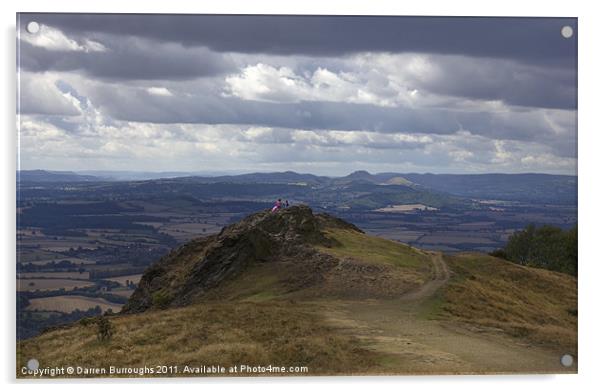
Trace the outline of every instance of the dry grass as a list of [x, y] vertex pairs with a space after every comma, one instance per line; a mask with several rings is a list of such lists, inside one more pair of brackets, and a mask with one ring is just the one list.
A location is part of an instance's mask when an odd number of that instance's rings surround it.
[[561, 348], [570, 352], [576, 352], [577, 340], [577, 280], [572, 276], [540, 269], [524, 267], [489, 256], [481, 254], [462, 254], [454, 256], [447, 256], [445, 259], [455, 275], [443, 294], [445, 301], [443, 309], [460, 321], [485, 327], [499, 329], [506, 333], [557, 349]]
[[327, 237], [335, 240], [340, 245], [331, 247], [320, 247], [320, 250], [340, 258], [349, 257], [369, 262], [387, 264], [399, 267], [428, 271], [430, 264], [429, 258], [423, 254], [404, 244], [382, 238], [371, 236], [350, 230], [338, 229], [330, 229], [326, 231]]
[[254, 365], [309, 366], [309, 374], [346, 374], [369, 371], [377, 362], [375, 354], [363, 348], [361, 343], [353, 337], [340, 335], [334, 328], [325, 324], [316, 305], [285, 302], [239, 303], [209, 302], [183, 308], [148, 312], [134, 315], [110, 317], [111, 322], [115, 327], [115, 334], [110, 342], [102, 343], [97, 340], [95, 323], [85, 326], [79, 323], [70, 327], [45, 333], [38, 337], [18, 343], [17, 352], [17, 370], [31, 358], [38, 359], [41, 367], [53, 366], [81, 366], [85, 367], [178, 365], [183, 366], [221, 365], [226, 367], [243, 364]]

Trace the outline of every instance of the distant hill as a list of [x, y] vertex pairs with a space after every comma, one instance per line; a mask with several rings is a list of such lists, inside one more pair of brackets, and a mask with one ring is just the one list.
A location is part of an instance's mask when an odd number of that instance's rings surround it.
[[358, 180], [362, 180], [367, 181], [374, 182], [375, 178], [373, 175], [366, 171], [361, 170], [363, 171], [356, 171], [344, 177], [340, 178], [342, 180], [349, 180], [353, 181]]
[[[373, 210], [403, 204], [422, 204], [433, 208], [471, 209], [478, 205], [472, 199], [524, 202], [534, 204], [577, 205], [577, 176], [535, 174], [485, 174], [471, 175], [380, 173], [374, 174], [364, 171], [357, 171], [343, 177], [330, 177], [292, 172], [252, 173], [237, 175], [214, 176], [180, 175], [188, 173], [170, 172], [157, 173], [117, 172], [96, 172], [110, 177], [102, 177], [71, 172], [34, 170], [18, 172], [20, 183], [35, 182], [65, 182], [80, 183], [105, 182], [99, 187], [94, 187], [94, 192], [107, 192], [114, 195], [124, 194], [129, 197], [142, 193], [148, 196], [172, 198], [176, 196], [201, 200], [233, 199], [265, 203], [269, 203], [278, 198], [289, 199], [327, 209]], [[136, 177], [153, 179], [128, 180]]]
[[[398, 204], [422, 204], [437, 208], [450, 207], [465, 207], [472, 203], [458, 197], [415, 185], [395, 177], [387, 183], [379, 179], [369, 180], [358, 178], [331, 178], [290, 172], [280, 173], [255, 173], [233, 176], [205, 177], [196, 176], [158, 179], [139, 181], [99, 181], [96, 185], [90, 177], [54, 177], [56, 182], [65, 181], [70, 178], [72, 182], [87, 181], [78, 186], [78, 196], [93, 198], [105, 194], [125, 200], [142, 199], [148, 198], [173, 202], [186, 200], [186, 203], [211, 203], [213, 208], [221, 208], [218, 203], [225, 203], [223, 207], [239, 211], [239, 207], [248, 206], [247, 213], [274, 203], [277, 198], [287, 199], [295, 203], [305, 203], [319, 208], [330, 209], [366, 211]], [[49, 197], [63, 194], [61, 190], [30, 188], [21, 185], [21, 194]], [[35, 181], [30, 179], [20, 181], [24, 183]]]
[[194, 175], [193, 173], [180, 171], [153, 172], [135, 171], [100, 170], [99, 170], [88, 170], [84, 171], [78, 171], [77, 174], [87, 175], [101, 178], [112, 181], [140, 181], [157, 179], [168, 178], [186, 177]]
[[24, 182], [85, 182], [100, 181], [104, 180], [103, 178], [89, 175], [83, 175], [68, 171], [57, 171], [35, 170], [22, 170], [17, 172], [17, 181]]
[[429, 189], [464, 197], [484, 199], [534, 202], [568, 204], [577, 204], [577, 177], [564, 175], [532, 174], [485, 174], [463, 175], [435, 174], [414, 174], [402, 174], [405, 179]]
[[284, 172], [258, 173], [253, 173], [236, 175], [216, 176], [209, 177], [205, 176], [196, 176], [190, 177], [190, 180], [199, 182], [212, 183], [226, 182], [229, 183], [261, 183], [284, 184], [298, 184], [315, 185], [328, 183], [331, 179], [328, 177], [322, 176], [318, 176], [311, 174], [302, 174], [291, 171]]
[[567, 204], [577, 204], [577, 176], [538, 174], [534, 173], [522, 174], [442, 174], [392, 173], [383, 173], [371, 174], [365, 171], [357, 171], [347, 176], [332, 179], [333, 183], [342, 184], [360, 181], [375, 184], [386, 184], [410, 186], [425, 191], [438, 192], [466, 198], [548, 203]]

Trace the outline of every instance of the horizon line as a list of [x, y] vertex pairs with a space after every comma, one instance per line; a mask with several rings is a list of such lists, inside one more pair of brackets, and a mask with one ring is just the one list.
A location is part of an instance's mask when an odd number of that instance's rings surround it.
[[228, 171], [205, 172], [199, 171], [173, 170], [152, 171], [144, 170], [119, 170], [109, 169], [71, 170], [37, 169], [17, 169], [16, 172], [41, 171], [53, 173], [72, 173], [82, 175], [87, 175], [84, 173], [100, 173], [104, 172], [117, 173], [150, 174], [164, 174], [168, 173], [181, 174], [185, 174], [181, 177], [210, 177], [237, 176], [255, 174], [279, 174], [290, 173], [302, 175], [310, 175], [318, 177], [330, 177], [334, 178], [341, 177], [345, 177], [356, 173], [360, 173], [364, 172], [370, 175], [395, 174], [405, 175], [409, 174], [428, 175], [529, 175], [541, 175], [578, 177], [578, 173], [573, 174], [553, 173], [526, 171], [528, 172], [478, 172], [474, 173], [440, 172], [427, 172], [409, 171], [405, 172], [391, 171], [387, 171], [371, 172], [367, 170], [354, 170], [345, 175], [317, 174], [310, 172], [301, 172], [292, 170], [278, 171], [240, 171], [236, 170]]

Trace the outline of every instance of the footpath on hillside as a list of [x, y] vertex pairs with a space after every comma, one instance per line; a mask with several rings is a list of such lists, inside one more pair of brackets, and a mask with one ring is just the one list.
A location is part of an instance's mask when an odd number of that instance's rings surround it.
[[440, 292], [450, 279], [450, 271], [440, 252], [424, 252], [430, 256], [432, 263], [432, 279], [417, 289], [405, 294], [394, 300], [337, 301], [331, 304], [324, 315], [332, 325], [338, 326], [343, 333], [354, 335], [369, 347], [380, 353], [383, 367], [391, 370], [391, 374], [408, 373], [424, 374], [505, 373], [550, 373], [573, 372], [575, 370], [561, 366], [559, 353], [525, 343], [502, 334], [498, 334], [487, 331], [471, 330], [444, 320], [432, 319], [431, 308], [436, 306]]

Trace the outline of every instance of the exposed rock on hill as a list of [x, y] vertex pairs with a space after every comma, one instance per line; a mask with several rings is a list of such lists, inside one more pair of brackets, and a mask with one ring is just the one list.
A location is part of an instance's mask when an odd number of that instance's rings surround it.
[[[290, 289], [298, 289], [310, 285], [321, 278], [320, 271], [333, 268], [337, 263], [337, 259], [330, 255], [317, 251], [315, 246], [332, 246], [336, 241], [325, 236], [324, 230], [336, 228], [362, 233], [356, 226], [326, 214], [314, 215], [308, 206], [294, 206], [276, 212], [264, 211], [251, 215], [239, 222], [224, 228], [219, 234], [192, 241], [173, 251], [151, 266], [142, 277], [138, 287], [122, 311], [126, 313], [135, 313], [154, 307], [158, 308], [187, 305], [200, 298], [207, 297], [210, 290], [229, 278], [235, 277], [252, 264], [278, 262], [289, 259], [294, 260], [296, 267], [304, 269], [305, 273], [291, 273]], [[311, 269], [314, 273], [306, 273]]]

